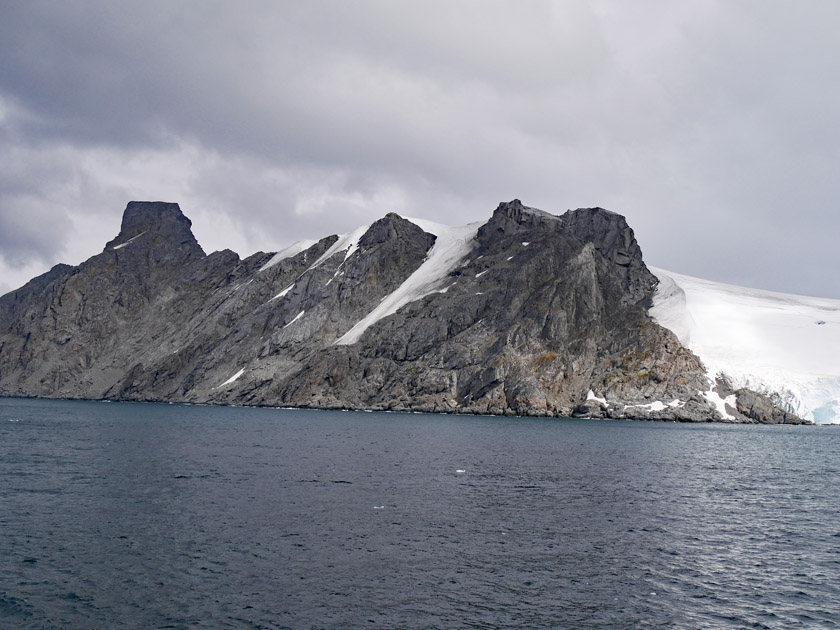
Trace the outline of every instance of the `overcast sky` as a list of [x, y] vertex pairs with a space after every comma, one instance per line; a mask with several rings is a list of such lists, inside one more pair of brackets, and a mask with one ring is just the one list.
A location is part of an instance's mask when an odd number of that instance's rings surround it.
[[245, 2], [173, 1], [113, 2], [0, 0], [0, 294], [61, 262], [76, 264], [96, 253], [119, 231], [121, 214], [129, 200], [178, 201], [206, 252], [229, 247], [242, 255], [279, 249], [295, 240], [348, 231], [391, 212], [453, 224], [487, 219], [499, 202], [515, 198], [558, 215], [569, 208], [601, 206], [627, 216], [649, 264], [713, 280], [780, 291], [840, 298], [840, 37], [840, 1], [605, 1]]

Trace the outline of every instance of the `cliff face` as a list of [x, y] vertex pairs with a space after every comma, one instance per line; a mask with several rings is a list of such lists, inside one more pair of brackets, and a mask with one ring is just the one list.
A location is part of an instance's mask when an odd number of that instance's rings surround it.
[[558, 217], [514, 202], [500, 204], [487, 224], [450, 231], [390, 214], [349, 236], [328, 236], [299, 254], [281, 259], [260, 253], [243, 260], [229, 250], [205, 256], [176, 203], [130, 202], [119, 235], [97, 256], [76, 267], [60, 266], [0, 299], [0, 395], [338, 408], [756, 422], [799, 422], [797, 417], [781, 413], [767, 398], [745, 390], [734, 393], [709, 380], [698, 358], [681, 346], [674, 334], [652, 321], [647, 311], [657, 280], [646, 267], [632, 231], [623, 217], [599, 208], [575, 210]]

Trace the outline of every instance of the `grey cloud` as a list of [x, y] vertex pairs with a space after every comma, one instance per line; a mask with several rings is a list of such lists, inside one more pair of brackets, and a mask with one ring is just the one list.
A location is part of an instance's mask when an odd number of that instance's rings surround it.
[[0, 203], [5, 207], [15, 207], [14, 212], [0, 211], [0, 260], [14, 270], [27, 266], [34, 260], [43, 261], [48, 267], [64, 247], [66, 232], [69, 226], [68, 218], [59, 214], [31, 199], [0, 196]]
[[[833, 68], [839, 47], [832, 31], [840, 12], [837, 3], [816, 1], [805, 4], [614, 2], [487, 3], [297, 2], [263, 3], [161, 2], [7, 3], [0, 29], [0, 103], [14, 103], [15, 115], [0, 116], [0, 133], [8, 150], [0, 156], [2, 170], [18, 148], [17, 170], [0, 178], [0, 213], [17, 212], [26, 194], [60, 214], [61, 198], [78, 213], [120, 213], [128, 198], [168, 195], [199, 216], [226, 216], [252, 250], [283, 246], [288, 241], [348, 229], [391, 210], [451, 223], [487, 217], [498, 201], [517, 198], [555, 212], [582, 205], [602, 205], [628, 215], [650, 262], [676, 271], [779, 290], [840, 296], [833, 270], [839, 265], [833, 235], [840, 232], [840, 215], [834, 210], [840, 80]], [[61, 248], [61, 235], [47, 236], [11, 257]], [[156, 160], [182, 174], [180, 183], [156, 169], [138, 168], [143, 159]], [[63, 167], [41, 168], [38, 162], [58, 151]], [[111, 164], [90, 156], [111, 150]]]

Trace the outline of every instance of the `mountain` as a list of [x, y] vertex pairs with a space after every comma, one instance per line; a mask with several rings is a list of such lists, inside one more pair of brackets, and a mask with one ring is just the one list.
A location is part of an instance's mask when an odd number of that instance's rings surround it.
[[75, 267], [60, 265], [0, 299], [0, 395], [250, 405], [550, 416], [606, 417], [668, 420], [803, 423], [783, 393], [718, 374], [694, 354], [662, 313], [676, 313], [679, 294], [650, 271], [625, 217], [600, 208], [579, 209], [557, 216], [513, 202], [500, 204], [486, 223], [451, 228], [390, 214], [353, 232], [242, 259], [230, 250], [205, 255], [176, 203], [129, 202], [119, 233], [100, 254]]

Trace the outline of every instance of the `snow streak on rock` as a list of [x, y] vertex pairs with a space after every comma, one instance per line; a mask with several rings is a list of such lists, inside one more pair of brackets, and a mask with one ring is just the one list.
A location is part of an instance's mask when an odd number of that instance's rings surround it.
[[300, 319], [305, 313], [305, 311], [302, 311], [297, 315], [289, 322], [284, 326], [283, 327], [284, 329], [287, 328]]
[[241, 369], [231, 377], [224, 382], [219, 385], [218, 387], [223, 387], [230, 384], [234, 382], [244, 373], [245, 369], [243, 369], [245, 368]]
[[449, 289], [441, 287], [449, 274], [471, 250], [476, 233], [481, 224], [477, 223], [456, 227], [446, 226], [423, 220], [406, 218], [429, 234], [434, 234], [437, 238], [425, 261], [402, 285], [381, 301], [379, 305], [341, 337], [335, 341], [335, 345], [350, 345], [357, 342], [363, 333], [371, 326], [383, 318], [394, 313], [406, 304], [420, 299], [434, 292]]
[[306, 250], [318, 241], [313, 240], [302, 240], [296, 242], [289, 246], [279, 251], [264, 265], [258, 270], [261, 272], [267, 270], [286, 258], [290, 258]]
[[113, 249], [116, 250], [123, 248], [130, 244], [141, 236], [147, 232], [143, 231], [125, 242], [121, 244], [114, 246]]
[[340, 251], [347, 250], [345, 256], [344, 260], [347, 260], [358, 248], [359, 241], [368, 230], [371, 225], [364, 225], [347, 234], [340, 235], [337, 241], [320, 257], [311, 265], [307, 271], [314, 269]]
[[287, 287], [282, 291], [270, 299], [269, 302], [280, 298], [285, 296], [295, 285], [295, 282]]

